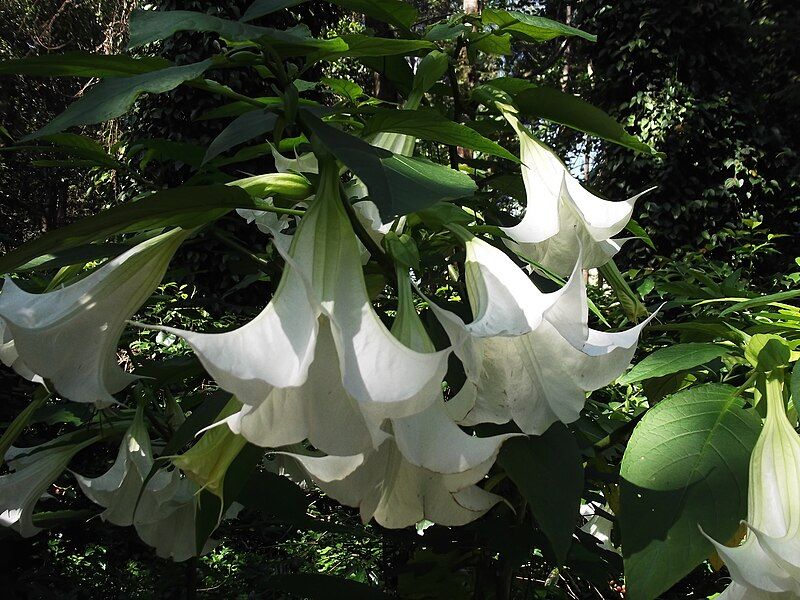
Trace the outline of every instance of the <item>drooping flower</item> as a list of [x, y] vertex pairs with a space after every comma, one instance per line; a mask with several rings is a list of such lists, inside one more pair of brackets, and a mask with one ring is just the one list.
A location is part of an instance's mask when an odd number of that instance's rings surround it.
[[33, 373], [51, 381], [59, 394], [70, 400], [105, 406], [115, 403], [114, 395], [136, 378], [121, 369], [117, 362], [116, 347], [127, 320], [139, 308], [161, 281], [172, 255], [189, 232], [175, 229], [139, 244], [103, 265], [83, 279], [65, 287], [41, 294], [33, 294], [23, 291], [10, 278], [6, 279], [0, 298], [0, 314], [13, 341], [13, 350], [18, 356], [13, 364], [23, 375]]
[[557, 420], [568, 424], [576, 420], [586, 401], [586, 393], [608, 384], [625, 370], [633, 356], [640, 332], [650, 319], [622, 333], [604, 333], [588, 327], [588, 305], [584, 282], [577, 264], [566, 285], [553, 293], [542, 293], [524, 272], [504, 253], [454, 224], [451, 229], [463, 238], [467, 250], [465, 277], [474, 320], [467, 325], [456, 315], [431, 304], [453, 343], [455, 351], [463, 363], [468, 379], [463, 388], [448, 404], [451, 414], [464, 425], [484, 422], [503, 423], [513, 419], [524, 433], [540, 435]]
[[[405, 417], [389, 419], [381, 425], [388, 434], [378, 447], [353, 456], [334, 456], [318, 457], [294, 455], [312, 479], [325, 493], [344, 504], [358, 507], [365, 523], [372, 518], [387, 528], [401, 528], [426, 520], [445, 525], [461, 525], [480, 517], [501, 499], [473, 484], [481, 480], [492, 466], [503, 442], [514, 434], [481, 438], [470, 435], [459, 428], [448, 415], [440, 391], [436, 402], [419, 413]], [[434, 353], [434, 347], [413, 305], [409, 275], [403, 268], [398, 268], [398, 313], [391, 331], [406, 345], [420, 351]]]
[[42, 379], [30, 370], [19, 357], [17, 353], [12, 335], [2, 318], [0, 318], [0, 360], [5, 366], [13, 368], [21, 377], [37, 383], [41, 383]]
[[33, 512], [36, 504], [49, 487], [66, 468], [71, 459], [82, 449], [97, 441], [95, 437], [81, 442], [70, 443], [66, 440], [57, 440], [29, 449], [16, 449], [13, 458], [8, 456], [8, 464], [13, 472], [0, 477], [0, 525], [14, 528], [24, 537], [30, 537], [42, 530], [33, 524]]
[[609, 260], [619, 249], [623, 240], [611, 239], [623, 230], [630, 219], [635, 201], [643, 194], [618, 202], [608, 201], [596, 196], [584, 188], [553, 151], [537, 139], [519, 120], [511, 107], [499, 105], [505, 117], [519, 136], [523, 178], [527, 199], [526, 211], [521, 222], [513, 227], [502, 228], [513, 241], [508, 244], [521, 254], [560, 275], [565, 276], [571, 273], [582, 247], [583, 268], [599, 267]]
[[142, 486], [153, 465], [153, 455], [150, 438], [143, 417], [144, 404], [139, 404], [134, 419], [124, 435], [115, 461], [111, 468], [102, 475], [95, 478], [88, 478], [76, 473], [75, 477], [84, 494], [95, 503], [106, 508], [99, 517], [117, 526], [130, 526], [134, 520], [134, 511]]
[[767, 377], [767, 414], [764, 426], [751, 456], [749, 476], [747, 532], [744, 542], [733, 549], [711, 539], [730, 572], [733, 582], [719, 598], [727, 600], [750, 598], [770, 600], [780, 600], [800, 597], [800, 437], [788, 420], [783, 398], [782, 376], [774, 372]]
[[[115, 462], [107, 472], [97, 478], [89, 478], [75, 474], [81, 489], [90, 500], [106, 509], [99, 515], [105, 520], [119, 526], [134, 525], [139, 536], [145, 543], [155, 548], [158, 556], [180, 562], [197, 555], [196, 548], [195, 520], [198, 485], [186, 477], [177, 469], [170, 470], [160, 469], [148, 480], [154, 461], [151, 442], [143, 417], [143, 405], [139, 404], [133, 421], [124, 435]], [[209, 541], [204, 548], [203, 553], [212, 548], [215, 542]]]
[[580, 529], [592, 536], [599, 542], [599, 546], [604, 549], [621, 555], [620, 549], [614, 546], [611, 540], [612, 531], [614, 527], [614, 523], [601, 513], [611, 511], [608, 505], [602, 506], [597, 502], [592, 502], [580, 505], [580, 515], [587, 519], [586, 523]]
[[274, 447], [309, 439], [316, 447], [333, 454], [351, 455], [378, 445], [385, 436], [369, 424], [384, 418], [409, 416], [429, 407], [438, 397], [449, 351], [427, 353], [414, 351], [394, 338], [373, 309], [365, 285], [358, 242], [339, 197], [338, 167], [333, 163], [321, 165], [319, 190], [303, 217], [287, 252], [283, 235], [275, 232], [276, 246], [288, 261], [272, 302], [252, 321], [237, 330], [216, 335], [166, 329], [185, 338], [216, 382], [245, 405], [239, 417], [229, 419], [232, 428], [254, 444]]

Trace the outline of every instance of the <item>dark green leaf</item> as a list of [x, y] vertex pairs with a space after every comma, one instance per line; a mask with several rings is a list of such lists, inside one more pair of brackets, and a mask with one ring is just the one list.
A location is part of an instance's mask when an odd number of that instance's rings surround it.
[[306, 510], [310, 502], [304, 491], [287, 477], [266, 471], [260, 471], [252, 474], [250, 479], [239, 495], [236, 501], [242, 504], [248, 509], [261, 511], [266, 516], [281, 521], [296, 521], [303, 520], [306, 515]]
[[240, 20], [247, 22], [283, 9], [297, 6], [307, 0], [257, 0], [249, 6]]
[[575, 96], [552, 88], [538, 87], [519, 92], [514, 98], [515, 102], [521, 113], [532, 117], [546, 119], [601, 138], [645, 154], [660, 156], [653, 148], [626, 132], [619, 123], [602, 110]]
[[477, 33], [474, 35], [475, 41], [471, 43], [471, 47], [482, 52], [493, 55], [498, 55], [503, 56], [512, 54], [512, 48], [511, 44], [512, 38], [511, 34], [505, 33], [495, 33], [487, 35]]
[[543, 435], [524, 438], [514, 438], [505, 443], [499, 456], [498, 461], [529, 504], [536, 521], [549, 540], [560, 564], [565, 561], [579, 514], [581, 497], [584, 484], [584, 474], [581, 454], [574, 437], [562, 423], [555, 423]]
[[595, 35], [590, 34], [578, 29], [553, 20], [538, 16], [526, 14], [518, 11], [510, 11], [491, 9], [484, 9], [481, 15], [484, 24], [491, 25], [496, 25], [505, 32], [509, 32], [522, 39], [530, 41], [545, 41], [562, 36], [577, 36], [593, 42], [597, 39]]
[[720, 345], [707, 343], [685, 343], [674, 345], [659, 349], [646, 357], [627, 373], [618, 379], [618, 384], [627, 384], [643, 380], [666, 375], [693, 368], [705, 364], [730, 352], [729, 348]]
[[138, 201], [111, 208], [96, 215], [75, 222], [67, 226], [50, 232], [21, 246], [14, 251], [0, 258], [0, 273], [5, 273], [38, 257], [109, 237], [121, 233], [172, 226], [190, 228], [222, 216], [234, 208], [258, 208], [262, 205], [240, 188], [221, 185], [191, 186], [158, 192]]
[[800, 406], [800, 359], [795, 364], [791, 372], [790, 387], [790, 393], [796, 412]]
[[449, 57], [444, 53], [435, 49], [422, 58], [417, 67], [413, 82], [413, 92], [421, 98], [422, 94], [426, 93], [438, 80], [442, 78], [447, 71], [449, 64]]
[[129, 110], [138, 96], [144, 93], [162, 93], [173, 89], [184, 82], [198, 77], [212, 65], [212, 59], [179, 67], [173, 67], [129, 77], [121, 77], [103, 80], [91, 89], [43, 128], [27, 136], [23, 140], [33, 139], [60, 132], [70, 127], [97, 123], [109, 120], [120, 116]]
[[360, 34], [350, 34], [341, 36], [341, 40], [346, 46], [340, 49], [322, 49], [309, 60], [332, 60], [343, 57], [351, 57], [356, 58], [414, 54], [422, 50], [435, 49], [435, 45], [431, 42], [424, 40], [415, 40], [377, 37]]
[[17, 268], [16, 271], [33, 271], [59, 268], [75, 264], [84, 264], [89, 261], [116, 256], [131, 248], [127, 245], [107, 243], [103, 244], [88, 244], [51, 253], [40, 256]]
[[269, 588], [284, 591], [311, 600], [388, 600], [393, 597], [386, 594], [378, 589], [356, 581], [328, 575], [305, 573], [296, 574], [278, 575], [271, 578], [267, 584]]
[[328, 0], [333, 4], [339, 6], [344, 9], [363, 14], [380, 21], [408, 30], [417, 19], [418, 14], [416, 8], [409, 3], [402, 0]]
[[394, 56], [370, 57], [360, 57], [359, 61], [370, 69], [374, 71], [393, 83], [400, 92], [406, 94], [411, 91], [414, 79], [414, 73], [405, 58], [401, 56], [396, 55]]
[[431, 26], [427, 31], [424, 38], [431, 41], [444, 41], [454, 39], [459, 36], [471, 31], [470, 27], [462, 23], [438, 23]]
[[712, 538], [725, 542], [733, 535], [746, 512], [749, 459], [761, 429], [761, 419], [754, 411], [744, 409], [742, 400], [735, 396], [736, 389], [728, 385], [711, 384], [688, 389], [671, 396], [649, 410], [632, 435], [621, 464], [621, 506], [618, 519], [621, 529], [628, 597], [632, 600], [649, 600], [656, 597], [681, 579], [711, 554], [713, 547], [698, 529], [698, 524]]
[[465, 174], [426, 160], [393, 155], [389, 152], [372, 146], [364, 141], [325, 123], [310, 111], [303, 109], [301, 113], [302, 119], [330, 152], [349, 167], [367, 186], [372, 200], [377, 204], [383, 219], [388, 220], [395, 216], [406, 214], [425, 208], [439, 201], [462, 198], [473, 195], [477, 187], [470, 177]]
[[67, 76], [90, 77], [126, 77], [132, 75], [142, 74], [171, 67], [171, 63], [164, 59], [156, 57], [135, 58], [123, 55], [101, 55], [91, 54], [79, 51], [57, 54], [51, 54], [7, 60], [0, 62], [0, 74], [18, 74], [38, 76]]
[[378, 109], [368, 122], [362, 134], [367, 136], [381, 131], [399, 133], [444, 144], [464, 147], [491, 155], [498, 156], [519, 163], [519, 159], [503, 147], [468, 127], [464, 125], [451, 121], [437, 112], [425, 110], [408, 110]]
[[261, 110], [254, 110], [238, 117], [227, 126], [211, 143], [203, 159], [203, 164], [222, 153], [237, 145], [263, 135], [273, 130], [278, 116], [272, 112]]

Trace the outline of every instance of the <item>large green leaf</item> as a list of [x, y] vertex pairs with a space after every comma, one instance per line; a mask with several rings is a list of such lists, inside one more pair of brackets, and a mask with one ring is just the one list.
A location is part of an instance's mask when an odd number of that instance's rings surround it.
[[484, 24], [491, 24], [496, 25], [504, 31], [529, 41], [545, 41], [562, 36], [577, 36], [593, 42], [597, 40], [596, 36], [559, 22], [539, 16], [526, 14], [518, 11], [509, 11], [493, 9], [484, 9], [481, 15]]
[[383, 218], [387, 220], [393, 217], [417, 211], [428, 207], [439, 201], [462, 198], [473, 195], [477, 187], [473, 180], [465, 174], [426, 160], [394, 155], [388, 151], [375, 147], [360, 139], [325, 123], [310, 111], [303, 109], [301, 115], [304, 122], [330, 152], [349, 167], [367, 186], [371, 198], [377, 205]]
[[425, 110], [406, 110], [378, 109], [368, 123], [363, 133], [366, 136], [381, 131], [399, 133], [414, 136], [418, 138], [471, 149], [487, 154], [501, 157], [518, 163], [519, 159], [501, 146], [467, 126], [451, 121], [437, 112]]
[[144, 93], [162, 93], [173, 89], [184, 82], [198, 77], [214, 63], [210, 60], [177, 67], [173, 67], [129, 77], [120, 77], [103, 80], [91, 89], [43, 128], [27, 136], [23, 140], [33, 139], [60, 132], [70, 127], [98, 123], [118, 117], [127, 112], [138, 96]]
[[283, 9], [299, 5], [308, 0], [255, 0], [247, 9], [240, 20], [245, 22], [250, 21]]
[[157, 57], [148, 57], [136, 58], [124, 55], [102, 55], [92, 54], [80, 51], [74, 51], [63, 53], [42, 55], [8, 60], [0, 62], [0, 74], [19, 74], [37, 76], [67, 76], [90, 77], [125, 77], [163, 69], [172, 65], [168, 60]]
[[579, 514], [580, 504], [584, 483], [584, 473], [580, 451], [574, 437], [562, 423], [556, 423], [540, 436], [512, 439], [505, 443], [499, 456], [498, 461], [529, 504], [534, 518], [550, 542], [559, 563], [563, 563], [566, 558]]
[[236, 42], [255, 41], [267, 43], [279, 52], [299, 55], [322, 51], [334, 52], [347, 50], [347, 45], [341, 38], [319, 39], [312, 37], [308, 28], [302, 25], [285, 30], [256, 26], [238, 21], [232, 21], [193, 11], [161, 11], [137, 10], [132, 13], [130, 28], [130, 38], [129, 47], [132, 48], [167, 38], [179, 31], [187, 31], [216, 33], [225, 39]]
[[395, 597], [386, 594], [379, 589], [356, 581], [334, 576], [310, 573], [277, 575], [271, 578], [266, 585], [270, 588], [279, 590], [310, 600], [388, 600]]
[[138, 201], [121, 205], [55, 230], [24, 244], [12, 252], [0, 258], [0, 273], [5, 273], [38, 257], [90, 242], [105, 239], [116, 234], [172, 226], [190, 228], [218, 218], [235, 208], [263, 209], [264, 204], [239, 187], [220, 185], [188, 186], [155, 193]]
[[[539, 87], [523, 79], [507, 77], [494, 80], [485, 85], [499, 90], [510, 96], [521, 113], [529, 117], [545, 119], [606, 140], [642, 153], [658, 156], [664, 156], [634, 136], [626, 132], [622, 125], [602, 110], [571, 94], [547, 87]], [[498, 98], [487, 96], [486, 101], [491, 102]], [[481, 85], [477, 92], [487, 90]]]
[[621, 466], [621, 505], [618, 518], [621, 529], [628, 597], [632, 600], [651, 600], [677, 582], [711, 554], [713, 547], [701, 533], [698, 526], [716, 540], [727, 541], [733, 534], [746, 514], [749, 459], [761, 429], [761, 418], [752, 410], [746, 410], [734, 387], [718, 384], [709, 384], [682, 391], [664, 400], [650, 410], [635, 429], [625, 452]]
[[344, 9], [363, 14], [370, 17], [396, 26], [406, 30], [409, 30], [418, 17], [417, 9], [411, 4], [402, 0], [328, 0], [333, 4], [339, 6]]
[[729, 348], [721, 345], [709, 343], [683, 343], [660, 349], [647, 356], [627, 373], [618, 379], [618, 383], [627, 384], [643, 380], [670, 374], [702, 365], [729, 352]]
[[253, 110], [237, 117], [211, 142], [203, 160], [203, 164], [235, 146], [263, 135], [273, 130], [277, 119], [277, 114], [264, 110]]

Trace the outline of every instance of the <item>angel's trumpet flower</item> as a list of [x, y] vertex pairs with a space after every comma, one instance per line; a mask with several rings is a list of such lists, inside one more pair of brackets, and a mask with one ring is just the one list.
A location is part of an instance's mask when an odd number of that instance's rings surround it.
[[33, 524], [33, 512], [36, 504], [50, 486], [65, 469], [72, 458], [80, 450], [97, 441], [96, 437], [80, 442], [70, 443], [65, 439], [60, 439], [29, 449], [16, 449], [14, 457], [8, 457], [8, 464], [12, 472], [0, 477], [0, 525], [16, 529], [24, 537], [31, 537], [42, 530]]
[[711, 540], [730, 572], [733, 582], [718, 598], [728, 600], [751, 599], [780, 600], [800, 597], [800, 438], [788, 420], [784, 404], [782, 374], [774, 371], [767, 375], [767, 414], [763, 429], [751, 456], [749, 478], [747, 532], [745, 540], [739, 547], [731, 548]]
[[[387, 528], [401, 528], [426, 520], [445, 525], [461, 525], [478, 518], [498, 502], [500, 498], [474, 485], [484, 477], [493, 464], [502, 443], [511, 436], [507, 434], [486, 438], [474, 437], [461, 430], [448, 415], [440, 393], [437, 402], [416, 415], [387, 421], [384, 426], [390, 434], [377, 448], [355, 456], [338, 456], [316, 457], [294, 455], [314, 481], [325, 493], [344, 504], [358, 507], [365, 523], [372, 518]], [[422, 351], [433, 352], [433, 346], [413, 306], [408, 273], [398, 269], [399, 297], [398, 315], [392, 330], [405, 344]]]
[[499, 105], [504, 115], [519, 136], [523, 178], [527, 199], [525, 215], [518, 225], [502, 229], [514, 242], [509, 244], [523, 255], [559, 275], [566, 276], [571, 272], [582, 247], [582, 268], [591, 268], [603, 265], [618, 251], [623, 240], [610, 239], [622, 231], [630, 219], [635, 201], [643, 194], [637, 195], [625, 201], [613, 202], [602, 199], [587, 191], [569, 171], [553, 151], [534, 137], [526, 127], [522, 125], [511, 107]]
[[43, 294], [31, 294], [20, 289], [10, 278], [6, 279], [0, 298], [0, 318], [5, 321], [7, 342], [13, 339], [13, 367], [23, 375], [35, 374], [52, 382], [57, 392], [69, 400], [107, 406], [115, 403], [114, 395], [136, 378], [119, 367], [116, 354], [117, 344], [127, 321], [145, 301], [159, 284], [175, 251], [190, 232], [179, 229], [174, 229], [139, 244], [103, 265], [80, 281]]
[[483, 422], [503, 423], [513, 419], [526, 434], [542, 434], [556, 421], [568, 423], [576, 420], [586, 401], [586, 393], [608, 384], [624, 371], [633, 356], [640, 331], [649, 320], [623, 332], [606, 334], [588, 327], [588, 304], [584, 282], [578, 264], [564, 287], [553, 293], [542, 293], [524, 272], [504, 253], [456, 225], [450, 228], [464, 240], [467, 252], [465, 277], [474, 320], [467, 325], [453, 313], [431, 305], [451, 339], [456, 353], [464, 364], [468, 380], [457, 396], [448, 403], [451, 413], [460, 422], [468, 425]]
[[276, 245], [288, 262], [274, 298], [256, 319], [236, 330], [216, 335], [168, 329], [186, 339], [205, 367], [221, 387], [234, 394], [245, 406], [239, 417], [229, 419], [232, 428], [257, 445], [276, 447], [308, 439], [318, 448], [331, 454], [350, 455], [380, 444], [385, 436], [369, 424], [384, 418], [409, 416], [429, 407], [438, 397], [449, 351], [429, 353], [415, 351], [395, 339], [372, 308], [365, 284], [358, 241], [341, 202], [337, 164], [321, 164], [320, 185], [287, 250], [284, 235], [275, 232]]

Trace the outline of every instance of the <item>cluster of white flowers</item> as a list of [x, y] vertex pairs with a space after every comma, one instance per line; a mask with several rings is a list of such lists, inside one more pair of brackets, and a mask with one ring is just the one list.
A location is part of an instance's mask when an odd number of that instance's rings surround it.
[[[539, 435], [555, 422], [575, 422], [589, 393], [613, 381], [629, 365], [643, 324], [617, 334], [590, 330], [583, 268], [601, 265], [619, 245], [612, 240], [629, 219], [633, 201], [610, 203], [585, 191], [561, 162], [507, 111], [505, 115], [519, 133], [528, 205], [522, 224], [505, 230], [517, 251], [570, 278], [561, 290], [544, 294], [506, 253], [455, 224], [447, 227], [466, 249], [465, 281], [474, 318], [469, 322], [427, 300], [451, 340], [450, 347], [437, 351], [416, 311], [409, 269], [397, 267], [398, 310], [391, 330], [383, 324], [368, 295], [362, 266], [364, 251], [342, 202], [339, 165], [306, 155], [292, 159], [276, 156], [278, 168], [318, 174], [319, 183], [291, 237], [283, 234], [285, 223], [259, 214], [245, 214], [271, 235], [286, 264], [275, 295], [258, 316], [237, 330], [213, 335], [162, 327], [185, 340], [219, 387], [234, 395], [233, 407], [218, 424], [234, 442], [279, 449], [306, 441], [315, 451], [287, 453], [326, 494], [386, 527], [400, 528], [425, 520], [445, 525], [465, 524], [481, 516], [502, 499], [477, 485], [491, 468], [504, 441], [514, 435]], [[169, 260], [188, 232], [173, 230], [137, 245], [76, 283], [40, 295], [27, 294], [8, 279], [0, 297], [0, 323], [4, 323], [0, 357], [24, 376], [44, 378], [63, 398], [104, 407], [116, 402], [113, 396], [135, 378], [118, 367], [116, 349], [124, 325], [160, 282]], [[194, 554], [195, 475], [187, 461], [175, 461], [185, 471], [160, 469], [148, 480], [155, 459], [140, 408], [122, 442], [116, 462], [106, 474], [94, 479], [77, 477], [82, 490], [105, 509], [101, 517], [118, 525], [134, 525], [142, 539], [178, 561]], [[18, 523], [25, 536], [36, 532], [30, 519], [36, 500], [82, 446], [70, 445], [30, 454], [31, 464], [19, 459], [10, 463], [14, 472], [0, 478], [0, 507], [4, 524]], [[444, 402], [443, 383], [451, 352], [461, 360], [468, 380], [452, 400]], [[522, 433], [479, 438], [461, 427], [513, 421]], [[377, 240], [388, 231], [367, 199], [357, 211]], [[372, 143], [404, 153], [413, 152], [413, 139], [392, 134], [379, 136]], [[359, 183], [349, 188], [353, 198], [363, 197], [365, 191]]]

